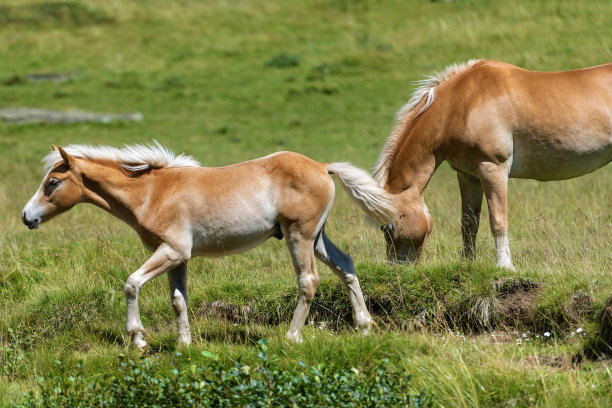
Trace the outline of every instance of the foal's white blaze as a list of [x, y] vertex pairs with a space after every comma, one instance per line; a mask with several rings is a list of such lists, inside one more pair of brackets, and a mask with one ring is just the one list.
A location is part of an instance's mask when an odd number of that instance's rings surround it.
[[23, 222], [27, 225], [29, 229], [36, 229], [39, 227], [43, 217], [48, 213], [48, 209], [43, 200], [44, 196], [43, 189], [43, 185], [49, 174], [47, 173], [37, 191], [31, 198], [25, 206], [22, 212], [21, 218]]

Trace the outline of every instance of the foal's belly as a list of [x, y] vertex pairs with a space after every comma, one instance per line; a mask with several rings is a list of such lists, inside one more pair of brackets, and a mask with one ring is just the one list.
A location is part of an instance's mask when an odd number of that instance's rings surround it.
[[594, 171], [612, 161], [612, 134], [587, 137], [572, 135], [558, 137], [554, 135], [548, 135], [544, 137], [533, 137], [525, 135], [514, 135], [513, 140], [513, 146], [512, 163], [509, 176], [513, 178], [527, 178], [543, 181], [562, 180], [577, 177]]
[[194, 228], [192, 252], [192, 256], [222, 256], [240, 253], [255, 247], [262, 243], [275, 234], [278, 228], [278, 226], [269, 222], [263, 222], [250, 225], [228, 225], [218, 229], [211, 225]]

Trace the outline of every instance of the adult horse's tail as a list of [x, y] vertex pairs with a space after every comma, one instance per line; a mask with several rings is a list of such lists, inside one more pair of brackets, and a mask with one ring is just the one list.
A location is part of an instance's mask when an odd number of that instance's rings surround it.
[[336, 174], [344, 189], [362, 209], [363, 211], [380, 225], [388, 224], [396, 218], [396, 211], [393, 205], [391, 196], [382, 188], [377, 183], [367, 172], [348, 163], [343, 162], [327, 163], [326, 168], [330, 174]]

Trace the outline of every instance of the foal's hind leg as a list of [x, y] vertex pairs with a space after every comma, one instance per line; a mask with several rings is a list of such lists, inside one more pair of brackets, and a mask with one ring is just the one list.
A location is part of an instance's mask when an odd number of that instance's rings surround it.
[[354, 321], [358, 330], [367, 333], [374, 324], [373, 320], [367, 309], [353, 264], [351, 257], [336, 247], [328, 238], [322, 228], [322, 230], [315, 244], [315, 256], [331, 268], [334, 273], [339, 276], [346, 288], [348, 293], [352, 308]]
[[314, 257], [313, 240], [302, 236], [297, 230], [299, 228], [293, 228], [289, 227], [288, 230], [283, 227], [283, 232], [288, 246], [297, 276], [298, 292], [298, 303], [296, 308], [286, 336], [287, 340], [301, 341], [301, 332], [306, 320], [319, 280], [318, 274]]
[[182, 264], [168, 272], [169, 285], [172, 304], [176, 319], [178, 334], [178, 345], [189, 345], [191, 342], [191, 337], [187, 313], [187, 293], [186, 289], [187, 269], [187, 264]]
[[483, 191], [481, 183], [478, 178], [462, 172], [457, 172], [461, 196], [462, 206], [461, 226], [463, 241], [463, 258], [470, 261], [475, 258], [476, 238], [479, 227], [479, 223], [483, 196]]
[[479, 163], [478, 170], [486, 198], [489, 212], [491, 230], [495, 240], [496, 250], [497, 266], [509, 269], [514, 270], [509, 247], [508, 236], [507, 195], [507, 185], [509, 170], [509, 163], [499, 164], [489, 162]]

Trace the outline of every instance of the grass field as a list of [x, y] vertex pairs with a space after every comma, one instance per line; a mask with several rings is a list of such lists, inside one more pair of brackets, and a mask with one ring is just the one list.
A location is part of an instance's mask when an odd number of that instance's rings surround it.
[[[607, 0], [580, 1], [458, 0], [449, 3], [420, 0], [289, 0], [76, 1], [49, 2], [0, 0], [0, 107], [19, 106], [61, 110], [76, 109], [98, 112], [142, 112], [144, 122], [125, 124], [23, 125], [0, 123], [0, 230], [1, 351], [0, 404], [8, 405], [36, 387], [36, 377], [60, 373], [56, 360], [69, 367], [83, 360], [85, 373], [93, 378], [117, 369], [119, 354], [133, 356], [123, 330], [125, 321], [124, 282], [148, 257], [133, 230], [95, 207], [82, 205], [31, 232], [20, 223], [19, 214], [44, 177], [40, 160], [52, 146], [76, 143], [119, 145], [158, 141], [177, 152], [186, 152], [208, 166], [225, 165], [282, 150], [298, 151], [320, 161], [348, 161], [370, 170], [393, 124], [393, 115], [410, 97], [414, 81], [449, 64], [474, 58], [498, 59], [536, 70], [564, 70], [612, 61], [612, 4]], [[352, 255], [369, 305], [381, 327], [367, 338], [352, 333], [348, 299], [333, 273], [319, 264], [321, 279], [303, 344], [287, 344], [283, 339], [296, 299], [295, 277], [283, 242], [272, 240], [245, 254], [219, 259], [194, 258], [189, 265], [189, 315], [194, 344], [175, 360], [175, 327], [165, 277], [148, 283], [140, 296], [141, 314], [151, 345], [148, 357], [169, 372], [175, 363], [180, 371], [203, 359], [201, 351], [216, 353], [224, 360], [257, 363], [257, 339], [269, 338], [269, 358], [285, 370], [294, 370], [301, 362], [364, 370], [387, 358], [412, 375], [415, 389], [430, 388], [436, 406], [582, 406], [611, 407], [612, 374], [609, 360], [572, 365], [570, 356], [592, 341], [598, 329], [596, 315], [612, 292], [612, 166], [577, 179], [550, 183], [511, 179], [509, 186], [510, 243], [517, 272], [494, 269], [494, 248], [485, 210], [478, 239], [477, 263], [460, 264], [459, 193], [454, 172], [444, 164], [434, 176], [425, 197], [436, 223], [421, 264], [414, 266], [387, 266], [383, 259], [383, 235], [367, 222], [339, 187], [326, 230], [337, 245]], [[23, 79], [30, 73], [75, 72], [77, 76], [66, 82], [29, 83]]]

